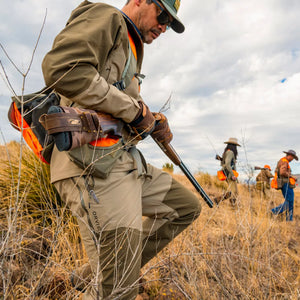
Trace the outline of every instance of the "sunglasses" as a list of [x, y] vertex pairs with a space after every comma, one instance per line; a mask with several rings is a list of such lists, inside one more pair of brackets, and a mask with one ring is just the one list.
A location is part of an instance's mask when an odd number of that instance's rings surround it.
[[152, 0], [152, 1], [161, 11], [157, 17], [157, 20], [160, 25], [167, 25], [167, 27], [170, 27], [172, 22], [170, 19], [169, 15], [166, 11], [156, 0]]

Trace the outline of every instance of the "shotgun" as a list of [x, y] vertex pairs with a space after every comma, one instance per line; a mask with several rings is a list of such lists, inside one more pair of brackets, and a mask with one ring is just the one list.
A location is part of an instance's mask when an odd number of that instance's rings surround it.
[[267, 170], [265, 168], [261, 168], [261, 167], [256, 166], [255, 165], [254, 170]]
[[221, 161], [222, 161], [222, 157], [217, 154], [216, 153], [215, 159]]
[[182, 161], [171, 144], [165, 144], [161, 143], [155, 139], [154, 140], [162, 150], [170, 159], [176, 166], [178, 166], [193, 185], [210, 208], [214, 207], [213, 206], [213, 202], [205, 192], [201, 186], [190, 172], [183, 162]]
[[[101, 128], [101, 133], [107, 134], [109, 133], [115, 136], [121, 136], [122, 126], [117, 125], [121, 122], [107, 114], [101, 113], [97, 113], [91, 110], [68, 107], [65, 107], [55, 114], [45, 114], [41, 116], [40, 121], [48, 132], [51, 126], [54, 128], [56, 134], [60, 132], [60, 135], [70, 134], [70, 131], [80, 132], [79, 137], [86, 139], [83, 144], [93, 140], [98, 137], [90, 134], [91, 130], [87, 131], [84, 136], [81, 129], [85, 126], [85, 123], [92, 124], [93, 126]], [[159, 146], [175, 165], [179, 166], [180, 168], [203, 198], [210, 208], [213, 208], [213, 203], [209, 197], [184, 164], [174, 149], [170, 144], [163, 144], [154, 139]], [[67, 144], [64, 138], [60, 138], [63, 142], [60, 148], [57, 148], [61, 151], [68, 150], [72, 146], [71, 140], [72, 136], [71, 134]], [[57, 124], [58, 115], [60, 116], [63, 122], [61, 124]], [[83, 121], [87, 116], [91, 119], [89, 123]], [[67, 114], [63, 110], [71, 110], [72, 114], [71, 119], [70, 117], [71, 113]], [[68, 130], [66, 127], [65, 122], [69, 125]], [[95, 130], [95, 134], [97, 135], [99, 130]], [[56, 123], [52, 124], [54, 120]], [[57, 146], [59, 144], [55, 141]]]

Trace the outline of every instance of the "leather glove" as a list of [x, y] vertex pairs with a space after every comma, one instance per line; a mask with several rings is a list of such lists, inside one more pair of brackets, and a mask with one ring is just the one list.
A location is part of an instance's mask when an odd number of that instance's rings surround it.
[[147, 105], [140, 101], [139, 100], [140, 109], [136, 116], [134, 120], [130, 123], [129, 124], [137, 136], [138, 139], [144, 139], [153, 131], [155, 127], [156, 121], [153, 115], [149, 109]]
[[173, 138], [173, 135], [171, 131], [169, 126], [168, 121], [165, 115], [161, 113], [153, 113], [154, 116], [157, 122], [156, 121], [156, 125], [152, 133], [151, 134], [152, 138], [163, 144], [169, 144]]

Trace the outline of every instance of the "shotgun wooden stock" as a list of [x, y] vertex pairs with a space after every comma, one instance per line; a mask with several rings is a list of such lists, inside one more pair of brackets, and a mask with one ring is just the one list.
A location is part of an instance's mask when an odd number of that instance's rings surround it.
[[201, 186], [190, 172], [183, 162], [182, 161], [171, 144], [163, 144], [158, 141], [155, 138], [154, 140], [162, 150], [170, 159], [177, 167], [178, 165], [185, 175], [193, 185], [210, 208], [214, 207], [213, 206], [213, 202], [205, 192]]
[[124, 124], [120, 119], [117, 119], [113, 117], [109, 114], [98, 112], [97, 113], [98, 119], [104, 134], [109, 134], [107, 135], [121, 137], [122, 135], [122, 131]]

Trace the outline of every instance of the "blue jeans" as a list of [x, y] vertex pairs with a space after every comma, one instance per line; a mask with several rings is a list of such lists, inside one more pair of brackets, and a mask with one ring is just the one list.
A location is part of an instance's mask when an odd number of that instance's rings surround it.
[[277, 214], [276, 215], [283, 213], [285, 210], [286, 214], [286, 221], [291, 221], [293, 220], [293, 216], [294, 196], [294, 190], [291, 188], [290, 188], [288, 183], [285, 183], [282, 188], [281, 190], [285, 200], [283, 203], [276, 207], [271, 210], [273, 214]]

